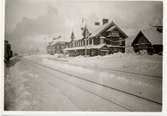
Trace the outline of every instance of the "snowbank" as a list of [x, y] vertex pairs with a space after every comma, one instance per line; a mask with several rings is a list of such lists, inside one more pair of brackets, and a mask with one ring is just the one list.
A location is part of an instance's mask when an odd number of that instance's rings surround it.
[[[45, 54], [47, 55], [38, 55], [38, 57], [43, 59], [43, 58], [55, 61], [60, 61], [67, 62], [70, 64], [84, 67], [85, 68], [99, 69], [101, 70], [108, 71], [115, 70], [129, 72], [141, 74], [144, 74], [153, 76], [157, 76], [162, 77], [162, 56], [156, 55], [138, 55], [130, 53], [123, 53], [125, 54], [120, 53], [116, 53], [114, 54], [103, 56], [86, 57], [84, 56], [70, 57], [63, 55], [59, 54], [51, 55]], [[33, 56], [28, 56], [27, 56], [27, 58], [30, 57], [32, 60]], [[35, 60], [37, 56], [37, 55], [34, 55]]]
[[68, 58], [69, 62], [69, 63], [78, 65], [90, 68], [101, 69], [110, 71], [111, 70], [117, 70], [136, 73], [143, 74], [145, 74], [157, 76], [162, 76], [162, 56], [156, 55], [151, 56], [149, 55], [144, 55], [142, 56], [134, 54], [127, 54], [117, 53], [117, 54], [102, 56], [88, 57], [80, 56], [72, 58]]
[[128, 72], [138, 73], [156, 76], [162, 76], [160, 75], [161, 71], [161, 68], [160, 70], [162, 64], [161, 60], [162, 60], [160, 56], [141, 56], [129, 54], [116, 54], [112, 55], [105, 56], [87, 57], [82, 56], [74, 57], [69, 57], [65, 59], [67, 60], [68, 58], [68, 62], [61, 61], [60, 57], [58, 61], [56, 57], [53, 61], [53, 59], [43, 59], [42, 63], [47, 66], [52, 68], [58, 70], [71, 74], [78, 76], [85, 79], [105, 85], [125, 91], [142, 97], [150, 99], [154, 101], [161, 102], [162, 100], [161, 91], [162, 87], [161, 78], [157, 78], [151, 79], [148, 76], [147, 78], [143, 76], [139, 75], [135, 75], [118, 72], [113, 72], [113, 70], [116, 70]]
[[32, 96], [25, 84], [28, 80], [29, 79], [24, 77], [26, 76], [23, 76], [25, 72], [21, 72], [19, 69], [18, 65], [19, 63], [14, 66], [16, 67], [12, 67], [8, 69], [8, 73], [6, 77], [5, 78], [5, 100], [6, 110], [30, 110], [32, 105], [31, 103], [32, 99], [31, 101]]

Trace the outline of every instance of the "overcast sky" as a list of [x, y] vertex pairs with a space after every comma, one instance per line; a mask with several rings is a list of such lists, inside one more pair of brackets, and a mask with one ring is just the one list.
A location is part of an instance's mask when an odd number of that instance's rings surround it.
[[92, 24], [96, 21], [101, 21], [102, 18], [109, 18], [110, 22], [112, 19], [119, 26], [129, 35], [133, 34], [137, 30], [139, 30], [143, 28], [147, 28], [150, 24], [160, 23], [162, 19], [162, 2], [149, 1], [137, 2], [127, 2], [99, 1], [78, 0], [73, 1], [67, 0], [66, 1], [60, 0], [59, 1], [55, 0], [6, 0], [6, 5], [5, 11], [6, 9], [5, 18], [5, 27], [6, 39], [12, 42], [14, 49], [23, 49], [26, 43], [30, 43], [26, 45], [31, 48], [38, 47], [38, 42], [46, 46], [46, 39], [44, 39], [45, 35], [62, 35], [63, 39], [61, 40], [69, 40], [70, 34], [73, 30], [77, 38], [81, 37], [80, 32], [81, 34], [82, 18], [87, 23], [91, 31]]

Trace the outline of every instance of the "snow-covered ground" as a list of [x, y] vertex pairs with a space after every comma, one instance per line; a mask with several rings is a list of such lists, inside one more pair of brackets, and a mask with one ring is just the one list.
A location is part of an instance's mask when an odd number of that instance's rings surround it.
[[[68, 98], [65, 97], [60, 90], [52, 86], [56, 82], [52, 80], [50, 80], [51, 77], [52, 76], [38, 67], [33, 67], [32, 63], [26, 62], [24, 59], [13, 66], [9, 68], [7, 68], [8, 74], [6, 75], [5, 82], [5, 110], [19, 111], [32, 110], [71, 110], [77, 110], [76, 106], [73, 105]], [[52, 83], [51, 85], [50, 83], [51, 81]]]
[[[7, 73], [5, 79], [5, 104], [6, 110], [12, 109], [13, 110], [25, 110], [30, 108], [31, 107], [26, 107], [31, 105], [29, 101], [30, 101], [31, 95], [29, 91], [27, 89], [25, 85], [25, 83], [29, 82], [28, 81], [28, 77], [27, 79], [24, 75], [26, 73], [25, 71], [21, 71], [19, 67], [19, 63], [17, 64], [13, 67], [7, 68]], [[32, 74], [29, 75], [33, 76]]]
[[[86, 57], [82, 56], [74, 57], [66, 57], [62, 55], [37, 55], [25, 56], [21, 60], [21, 62], [16, 63], [14, 66], [9, 68], [10, 75], [6, 78], [5, 83], [6, 85], [5, 90], [7, 97], [9, 100], [9, 109], [16, 110], [89, 110], [98, 110], [121, 111], [126, 109], [118, 109], [121, 107], [115, 107], [115, 105], [105, 101], [96, 96], [100, 96], [104, 98], [115, 102], [124, 106], [129, 109], [133, 111], [160, 111], [161, 105], [142, 99], [110, 89], [105, 87], [99, 86], [100, 84], [109, 87], [124, 91], [157, 102], [161, 104], [162, 100], [162, 80], [161, 75], [162, 67], [162, 56], [155, 55], [153, 56], [140, 56], [132, 54], [115, 54], [113, 55], [104, 56]], [[36, 64], [35, 62], [49, 67], [58, 71], [54, 71], [47, 68], [43, 68]], [[150, 77], [142, 75], [130, 74], [126, 72], [133, 72], [141, 74], [154, 75]], [[72, 76], [58, 72], [60, 71], [70, 74]], [[73, 79], [73, 75], [82, 78], [80, 79], [74, 78]], [[79, 90], [80, 87], [87, 91]], [[83, 80], [87, 80], [91, 82], [81, 81]], [[93, 93], [92, 95], [86, 91]], [[93, 84], [92, 82], [97, 83], [98, 84]], [[124, 72], [119, 72], [120, 70], [125, 72]], [[93, 100], [95, 102], [89, 102]], [[102, 103], [105, 106], [101, 106]], [[62, 81], [61, 79], [66, 80]]]
[[44, 55], [42, 56], [51, 60], [57, 60], [61, 59], [63, 60], [67, 60], [69, 63], [88, 68], [99, 69], [107, 71], [114, 70], [116, 70], [130, 72], [142, 74], [145, 74], [154, 76], [158, 76], [162, 77], [162, 56], [158, 55], [145, 55], [127, 54], [118, 53], [116, 54], [108, 55], [104, 56], [86, 57], [82, 56], [74, 57], [57, 57], [60, 55]]
[[[150, 99], [159, 102], [161, 102], [162, 98], [161, 92], [162, 88], [162, 84], [161, 79], [162, 75], [162, 56], [155, 55], [153, 56], [142, 56], [131, 54], [115, 54], [113, 55], [103, 56], [89, 57], [85, 57], [83, 56], [73, 57], [57, 58], [57, 56], [58, 55], [45, 57], [43, 60], [43, 64], [44, 64], [50, 67], [74, 74], [83, 78], [86, 79], [106, 85], [135, 94], [136, 95]], [[124, 73], [126, 72], [132, 72], [130, 73]]]

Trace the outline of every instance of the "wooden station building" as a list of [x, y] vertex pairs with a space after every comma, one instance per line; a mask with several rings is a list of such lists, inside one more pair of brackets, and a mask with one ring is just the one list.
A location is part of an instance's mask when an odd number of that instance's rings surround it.
[[78, 40], [74, 40], [74, 33], [71, 34], [71, 41], [66, 44], [66, 49], [65, 47], [64, 52], [70, 55], [70, 56], [87, 55], [91, 56], [102, 55], [111, 54], [119, 52], [124, 53], [125, 51], [125, 43], [126, 39], [128, 36], [112, 21], [113, 22], [108, 22], [108, 19], [103, 19], [103, 24], [99, 26], [99, 28], [95, 31], [91, 33], [90, 33], [85, 25], [83, 32], [84, 37], [82, 39]]

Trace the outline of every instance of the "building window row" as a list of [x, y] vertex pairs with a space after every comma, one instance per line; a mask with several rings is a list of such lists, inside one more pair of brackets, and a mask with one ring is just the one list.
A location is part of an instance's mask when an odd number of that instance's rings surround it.
[[81, 39], [83, 40], [79, 40], [73, 41], [68, 43], [67, 46], [68, 48], [77, 47], [85, 46], [85, 44], [88, 45], [94, 45], [94, 39], [88, 39], [90, 40]]

